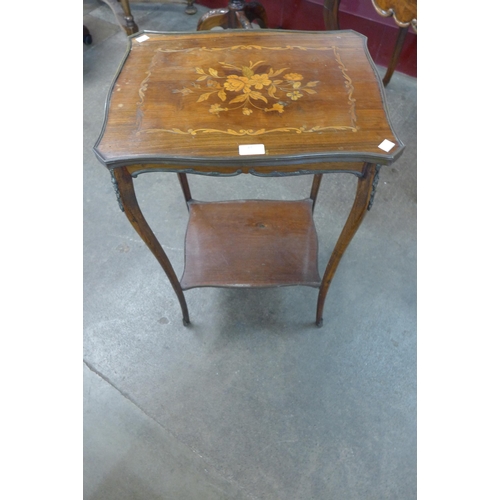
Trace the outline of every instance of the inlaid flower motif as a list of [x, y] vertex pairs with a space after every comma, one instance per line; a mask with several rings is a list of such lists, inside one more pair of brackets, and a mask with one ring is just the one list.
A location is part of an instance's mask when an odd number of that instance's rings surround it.
[[287, 93], [286, 96], [291, 98], [293, 101], [297, 100], [304, 95], [295, 90], [294, 91]]
[[281, 114], [282, 113], [284, 112], [284, 106], [281, 104], [273, 104], [272, 108], [265, 109], [266, 113], [268, 111], [276, 111]]
[[217, 114], [215, 115], [219, 116], [219, 112], [228, 110], [228, 108], [224, 108], [220, 107], [219, 103], [217, 103], [210, 106], [209, 112], [212, 114]]
[[[312, 81], [303, 85], [304, 76], [294, 72], [287, 73], [280, 77], [288, 68], [281, 68], [276, 71], [263, 61], [254, 62], [250, 61], [248, 66], [236, 66], [222, 61], [220, 71], [210, 67], [206, 72], [203, 68], [196, 67], [195, 71], [199, 76], [190, 88], [176, 89], [172, 92], [179, 93], [186, 97], [191, 94], [199, 94], [196, 102], [200, 103], [216, 96], [224, 103], [229, 98], [228, 107], [221, 107], [218, 102], [210, 106], [208, 112], [218, 117], [220, 113], [242, 108], [242, 112], [246, 117], [253, 113], [252, 108], [267, 112], [285, 113], [286, 96], [292, 101], [296, 101], [304, 96], [304, 93], [311, 94], [317, 93], [313, 88], [320, 82]], [[270, 99], [278, 100], [267, 108]], [[256, 72], [256, 68], [261, 68], [261, 72]], [[199, 83], [205, 82], [204, 87]]]
[[257, 89], [263, 89], [264, 86], [268, 86], [272, 83], [270, 79], [268, 74], [254, 74], [250, 79], [250, 84], [254, 86]]
[[283, 78], [288, 81], [299, 81], [303, 80], [303, 76], [301, 74], [295, 73], [289, 73], [285, 75], [284, 76]]
[[251, 92], [251, 85], [248, 78], [243, 76], [233, 75], [229, 75], [224, 83], [224, 88], [229, 91], [233, 92], [237, 92], [242, 91], [245, 93]]

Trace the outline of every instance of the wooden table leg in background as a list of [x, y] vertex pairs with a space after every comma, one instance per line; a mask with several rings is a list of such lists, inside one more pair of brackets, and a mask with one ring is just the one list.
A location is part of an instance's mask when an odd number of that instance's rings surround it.
[[[129, 0], [101, 0], [108, 5], [113, 12], [118, 23], [127, 35], [131, 35], [139, 31], [138, 27], [134, 20], [130, 6]], [[185, 11], [186, 14], [192, 15], [196, 13], [197, 9], [194, 5], [194, 0], [187, 0], [187, 5]], [[161, 0], [157, 1], [161, 4]]]
[[197, 13], [197, 9], [194, 5], [194, 0], [187, 0], [187, 6], [185, 10], [185, 13], [191, 15], [195, 15], [193, 14]]
[[133, 184], [133, 180], [126, 167], [113, 169], [112, 174], [121, 206], [128, 219], [142, 239], [146, 244], [158, 261], [168, 277], [177, 296], [181, 307], [185, 327], [190, 323], [187, 305], [184, 294], [174, 270], [167, 256], [143, 215], [137, 201]]
[[364, 167], [363, 175], [358, 180], [356, 195], [349, 215], [331, 256], [327, 265], [320, 287], [317, 306], [316, 323], [317, 326], [322, 326], [323, 320], [323, 310], [326, 297], [329, 287], [339, 263], [346, 249], [360, 226], [369, 207], [377, 179], [376, 175], [378, 172], [377, 165], [367, 163]]
[[135, 22], [131, 12], [128, 0], [121, 0], [119, 3], [118, 0], [103, 0], [104, 4], [105, 2], [113, 12], [118, 23], [128, 36], [138, 32], [138, 27]]
[[323, 174], [315, 174], [313, 178], [313, 181], [311, 189], [310, 198], [313, 202], [312, 209], [313, 213], [316, 203], [317, 197], [319, 190]]
[[181, 186], [181, 188], [187, 205], [192, 199], [192, 198], [188, 181], [187, 176], [187, 174], [183, 173], [178, 173], [177, 176]]
[[396, 67], [398, 63], [402, 48], [407, 34], [409, 29], [409, 26], [405, 27], [400, 27], [398, 31], [398, 35], [396, 43], [385, 75], [383, 79], [383, 84], [385, 88], [390, 81]]
[[257, 1], [246, 2], [245, 0], [229, 0], [227, 7], [210, 10], [199, 18], [197, 29], [199, 31], [210, 30], [215, 27], [219, 27], [225, 29], [253, 29], [252, 23], [256, 23], [262, 28], [267, 28], [267, 15], [264, 7]]
[[[392, 5], [389, 1], [372, 0], [375, 9], [381, 16], [385, 17], [394, 16], [396, 24], [399, 26], [398, 35], [383, 81], [384, 88], [388, 85], [399, 61], [399, 59], [410, 24], [416, 32], [417, 27], [416, 14], [416, 0], [411, 0], [406, 3], [401, 2], [403, 8], [396, 13], [393, 8], [389, 8], [385, 5]], [[339, 12], [340, 0], [324, 0], [323, 11], [325, 30], [339, 30]], [[402, 21], [398, 20], [396, 16], [401, 14], [404, 16]], [[393, 7], [398, 4], [395, 0]], [[382, 8], [377, 4], [381, 2]]]
[[338, 15], [339, 10], [340, 0], [324, 0], [323, 14], [325, 29], [328, 30], [340, 30], [339, 24]]

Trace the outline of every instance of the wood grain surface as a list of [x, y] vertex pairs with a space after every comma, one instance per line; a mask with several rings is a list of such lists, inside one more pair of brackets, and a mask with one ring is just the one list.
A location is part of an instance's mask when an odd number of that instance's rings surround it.
[[306, 285], [319, 287], [321, 281], [318, 271], [317, 257], [318, 249], [317, 236], [312, 216], [312, 199], [297, 201], [278, 201], [250, 200], [202, 203], [193, 201], [189, 203], [190, 216], [186, 236], [185, 268], [181, 283], [183, 289], [206, 286], [229, 287], [266, 287], [292, 285]]
[[[308, 164], [344, 161], [390, 164], [401, 154], [404, 146], [395, 135], [388, 120], [380, 80], [367, 51], [365, 37], [352, 31], [326, 32], [298, 32], [263, 30], [233, 31], [229, 32], [167, 33], [147, 33], [130, 38], [130, 49], [113, 85], [107, 108], [105, 126], [95, 148], [97, 156], [109, 167], [149, 163], [151, 169], [165, 165], [197, 167], [215, 165], [237, 169], [242, 166]], [[240, 145], [264, 144], [265, 155], [240, 155]], [[378, 147], [385, 138], [396, 145], [386, 153]]]

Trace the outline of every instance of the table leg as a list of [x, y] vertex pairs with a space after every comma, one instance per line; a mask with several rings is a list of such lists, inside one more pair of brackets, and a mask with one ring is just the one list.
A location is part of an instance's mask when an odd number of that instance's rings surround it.
[[181, 187], [186, 203], [187, 203], [192, 200], [192, 198], [188, 181], [187, 176], [187, 174], [183, 173], [179, 173], [177, 174]]
[[185, 13], [189, 15], [193, 15], [197, 12], [197, 8], [194, 5], [194, 0], [187, 0], [187, 6], [185, 10]]
[[323, 319], [323, 312], [324, 304], [329, 287], [339, 263], [344, 253], [359, 227], [367, 211], [369, 205], [374, 184], [375, 175], [377, 170], [376, 165], [367, 163], [364, 167], [363, 175], [358, 180], [356, 195], [349, 215], [331, 256], [327, 265], [320, 287], [317, 306], [316, 325], [322, 327]]
[[340, 0], [324, 0], [323, 13], [324, 22], [326, 30], [340, 30], [339, 24], [338, 15], [339, 10]]
[[103, 0], [112, 10], [119, 25], [120, 25], [127, 35], [131, 35], [139, 31], [137, 26], [132, 15], [129, 4], [129, 0], [120, 0], [120, 2], [117, 0]]
[[245, 15], [250, 22], [251, 23], [255, 22], [262, 28], [267, 28], [267, 14], [264, 7], [260, 3], [256, 1], [252, 1], [247, 3], [246, 2], [244, 9]]
[[394, 71], [397, 65], [405, 39], [409, 29], [409, 26], [402, 28], [401, 26], [398, 31], [398, 35], [397, 39], [392, 56], [385, 75], [383, 79], [383, 84], [385, 88], [390, 81]]
[[126, 23], [125, 28], [127, 35], [131, 35], [139, 31], [137, 26], [132, 15], [129, 3], [129, 0], [120, 0], [124, 14], [124, 19]]
[[186, 327], [190, 323], [189, 316], [184, 294], [174, 270], [167, 256], [143, 215], [136, 198], [135, 191], [132, 178], [126, 167], [114, 169], [112, 173], [124, 212], [136, 231], [149, 248], [158, 261], [168, 277], [177, 296], [180, 304], [183, 316], [183, 322]]
[[267, 15], [264, 7], [259, 2], [255, 1], [247, 3], [243, 0], [229, 0], [228, 7], [216, 9], [209, 11], [199, 18], [197, 27], [197, 31], [210, 30], [216, 27], [220, 27], [224, 29], [253, 29], [252, 23], [256, 23], [262, 28], [267, 28]]
[[313, 182], [311, 188], [310, 199], [313, 201], [312, 210], [314, 213], [314, 210], [322, 178], [322, 174], [314, 174]]

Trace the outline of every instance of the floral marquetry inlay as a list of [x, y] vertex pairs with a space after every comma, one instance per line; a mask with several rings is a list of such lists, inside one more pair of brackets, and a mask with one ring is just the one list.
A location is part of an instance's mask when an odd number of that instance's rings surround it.
[[197, 66], [195, 73], [200, 76], [190, 86], [173, 90], [173, 93], [180, 93], [186, 96], [198, 96], [196, 102], [201, 103], [205, 101], [218, 101], [207, 108], [208, 112], [217, 116], [221, 113], [240, 109], [243, 115], [250, 116], [254, 109], [267, 112], [283, 113], [290, 103], [310, 94], [318, 93], [314, 88], [318, 85], [319, 81], [304, 82], [303, 74], [292, 72], [286, 67], [275, 70], [268, 66], [264, 69], [265, 61], [250, 62], [246, 65], [238, 66], [220, 61], [220, 69], [209, 68], [206, 70]]
[[[305, 32], [307, 31], [269, 30], [231, 30], [167, 33], [149, 32], [129, 38], [129, 49], [124, 57], [108, 96], [105, 123], [95, 149], [99, 159], [111, 169], [125, 168], [133, 175], [151, 170], [210, 175], [234, 175], [241, 173], [278, 176], [343, 171], [362, 175], [365, 162], [387, 164], [397, 158], [404, 147], [396, 137], [388, 120], [384, 89], [368, 49], [366, 37], [351, 30]], [[379, 147], [385, 140], [395, 144], [389, 152]]]
[[[203, 46], [183, 48], [161, 47], [157, 48], [139, 88], [139, 98], [136, 118], [137, 134], [169, 133], [195, 136], [199, 134], [226, 134], [240, 136], [255, 136], [277, 132], [312, 133], [327, 131], [358, 131], [354, 94], [354, 86], [336, 46], [311, 47], [299, 45], [270, 46], [248, 45], [233, 45], [222, 47], [209, 47]], [[335, 113], [325, 111], [334, 98], [336, 102]], [[155, 105], [149, 105], [151, 92], [154, 96]]]

